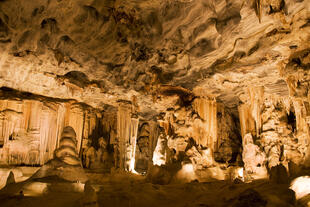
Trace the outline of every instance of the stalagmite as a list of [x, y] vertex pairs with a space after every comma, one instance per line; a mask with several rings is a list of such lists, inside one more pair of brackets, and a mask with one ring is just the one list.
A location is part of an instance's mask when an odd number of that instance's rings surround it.
[[79, 153], [80, 151], [82, 139], [82, 137], [84, 118], [84, 112], [81, 106], [75, 104], [71, 104], [67, 106], [67, 109], [65, 119], [65, 125], [68, 125], [74, 127], [72, 128], [76, 131], [77, 145], [77, 149]]
[[73, 128], [71, 127], [65, 127], [63, 131], [62, 135], [60, 139], [59, 146], [55, 152], [55, 158], [57, 158], [70, 165], [81, 165], [81, 160], [80, 162], [79, 156], [77, 152], [77, 143], [76, 134]]
[[152, 160], [154, 165], [159, 165], [157, 166], [165, 165], [167, 161], [167, 138], [163, 132], [162, 131], [159, 135], [155, 150], [154, 151]]
[[76, 134], [73, 128], [69, 126], [65, 126], [63, 131], [61, 137], [58, 148], [54, 152], [54, 158], [43, 165], [43, 167], [34, 174], [30, 179], [42, 179], [51, 176], [56, 176], [63, 179], [70, 181], [79, 181], [85, 183], [88, 179], [82, 167], [81, 161], [77, 152], [77, 145]]
[[266, 157], [265, 153], [260, 150], [258, 146], [254, 144], [252, 136], [249, 132], [248, 134], [245, 135], [243, 142], [243, 154], [242, 154], [246, 175], [246, 179], [250, 179], [249, 180], [253, 179], [266, 178], [267, 176], [266, 161]]
[[[0, 207], [30, 205], [35, 206], [128, 206], [132, 207], [149, 206], [254, 206], [295, 206], [310, 205], [310, 195], [297, 195], [297, 201], [287, 181], [310, 173], [310, 0], [126, 0], [54, 0], [34, 1], [0, 0], [0, 189], [11, 171], [10, 180], [13, 174], [16, 182], [8, 183], [4, 190], [0, 192]], [[307, 178], [297, 182], [294, 190], [308, 182]]]
[[[10, 194], [14, 195], [18, 193], [22, 195], [24, 191], [31, 193], [32, 197], [35, 194], [41, 195], [44, 193], [48, 193], [48, 191], [53, 191], [54, 188], [62, 188], [63, 192], [69, 191], [70, 192], [84, 192], [84, 185], [88, 179], [88, 178], [83, 169], [82, 164], [80, 160], [76, 151], [76, 135], [74, 130], [71, 126], [66, 126], [62, 133], [62, 137], [60, 141], [60, 147], [54, 151], [54, 158], [46, 163], [36, 172], [28, 179], [22, 182], [18, 183], [13, 182], [14, 177], [11, 171], [6, 185], [0, 192], [0, 197], [4, 195]], [[67, 186], [67, 189], [64, 187]]]
[[[83, 109], [83, 107], [78, 104], [71, 104], [70, 102], [62, 103], [50, 101], [26, 100], [22, 101], [8, 100], [0, 100], [0, 147], [0, 161], [6, 164], [14, 164], [19, 165], [23, 164], [30, 165], [42, 165], [53, 158], [53, 153], [59, 144], [61, 133], [65, 124], [73, 126], [77, 132], [77, 152], [79, 155], [83, 134], [86, 139], [92, 134], [94, 129], [97, 124], [97, 118], [93, 111], [88, 113], [95, 115], [90, 119], [84, 120], [84, 114], [88, 109]], [[88, 120], [87, 124], [83, 123]], [[84, 125], [89, 126], [91, 127], [84, 127]]]

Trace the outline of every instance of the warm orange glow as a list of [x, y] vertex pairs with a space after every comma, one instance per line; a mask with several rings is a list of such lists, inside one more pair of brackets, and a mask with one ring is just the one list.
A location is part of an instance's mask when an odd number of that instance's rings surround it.
[[34, 182], [29, 184], [24, 187], [25, 189], [23, 191], [25, 196], [39, 196], [43, 194], [46, 190], [48, 186], [48, 184], [46, 183], [38, 182]]
[[244, 169], [243, 168], [239, 168], [238, 171], [238, 176], [241, 178], [243, 178], [244, 175], [243, 172]]
[[302, 176], [295, 179], [291, 182], [290, 189], [293, 189], [291, 190], [295, 191], [296, 199], [299, 199], [309, 194], [310, 194], [310, 177], [308, 176]]
[[135, 158], [134, 157], [130, 160], [129, 171], [135, 174], [139, 174], [135, 169]]
[[153, 164], [156, 165], [160, 166], [165, 164], [165, 160], [161, 158], [163, 157], [160, 153], [160, 152], [155, 150], [153, 154]]
[[195, 173], [195, 170], [193, 164], [189, 163], [183, 165], [180, 171], [178, 171], [177, 176], [178, 179], [182, 181], [189, 182], [193, 181], [193, 180], [197, 179], [197, 177]]

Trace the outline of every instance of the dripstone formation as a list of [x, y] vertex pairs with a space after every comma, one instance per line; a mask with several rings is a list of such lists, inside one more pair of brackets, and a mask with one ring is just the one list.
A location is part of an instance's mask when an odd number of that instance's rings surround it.
[[63, 130], [59, 143], [59, 147], [55, 150], [54, 154], [54, 158], [43, 165], [41, 169], [36, 172], [32, 177], [32, 179], [42, 179], [50, 177], [57, 177], [65, 180], [77, 182], [81, 182], [85, 183], [88, 179], [82, 167], [82, 164], [77, 152], [76, 145], [76, 135], [74, 130], [71, 126], [66, 126]]
[[73, 128], [69, 126], [68, 126], [66, 127], [65, 127], [62, 133], [61, 138], [59, 142], [59, 147], [55, 150], [54, 155], [55, 156], [54, 159], [58, 159], [69, 165], [74, 165], [72, 166], [79, 165], [81, 166], [81, 161], [78, 154], [76, 144], [77, 146], [77, 141], [75, 132]]

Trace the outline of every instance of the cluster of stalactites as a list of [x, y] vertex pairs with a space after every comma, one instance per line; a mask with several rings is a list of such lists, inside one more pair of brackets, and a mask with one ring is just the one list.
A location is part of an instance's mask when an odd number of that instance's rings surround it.
[[135, 156], [137, 140], [138, 128], [139, 124], [139, 120], [135, 115], [133, 112], [131, 103], [127, 103], [120, 102], [118, 107], [117, 120], [117, 141], [119, 156], [119, 162], [118, 166], [122, 169], [128, 170], [132, 172], [135, 172]]
[[[255, 174], [259, 174], [259, 171], [265, 171], [279, 165], [285, 166], [288, 171], [291, 171], [290, 166], [296, 165], [303, 166], [308, 166], [310, 162], [309, 161], [308, 145], [309, 133], [308, 121], [310, 116], [309, 103], [308, 101], [292, 97], [281, 97], [264, 93], [263, 87], [250, 87], [248, 91], [249, 98], [246, 103], [239, 106], [239, 114], [243, 146], [243, 158], [246, 170], [255, 178]], [[245, 159], [249, 156], [245, 153], [247, 152], [251, 153], [250, 148], [257, 150], [256, 156], [252, 157], [252, 161]], [[246, 167], [256, 163], [256, 170]], [[254, 140], [251, 144], [246, 142], [249, 137]]]
[[70, 102], [59, 102], [32, 100], [24, 100], [20, 101], [14, 100], [0, 100], [0, 162], [8, 164], [21, 165], [19, 164], [34, 165], [41, 165], [53, 158], [53, 153], [59, 144], [62, 130], [64, 126], [71, 126], [76, 132], [76, 149], [78, 153], [81, 149], [83, 133], [86, 138], [92, 131], [93, 126], [97, 119], [90, 121], [86, 117], [93, 115], [96, 117], [96, 113], [84, 108], [84, 107], [79, 104]]

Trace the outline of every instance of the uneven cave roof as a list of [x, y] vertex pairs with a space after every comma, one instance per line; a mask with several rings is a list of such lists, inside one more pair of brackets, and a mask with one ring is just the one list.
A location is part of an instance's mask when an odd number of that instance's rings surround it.
[[[208, 96], [224, 103], [227, 107], [234, 108], [241, 102], [247, 101], [247, 87], [263, 87], [266, 93], [282, 96], [293, 95], [287, 80], [297, 71], [309, 69], [310, 11], [310, 1], [296, 0], [229, 0], [147, 0], [143, 1], [129, 0], [41, 0], [25, 1], [1, 0], [0, 5], [0, 86], [60, 99], [74, 99], [97, 108], [104, 108], [108, 105], [116, 106], [119, 100], [127, 100], [137, 102], [142, 113], [153, 114], [175, 105], [176, 101], [175, 95], [186, 94], [192, 96]], [[301, 79], [307, 82], [308, 75], [304, 75]]]

